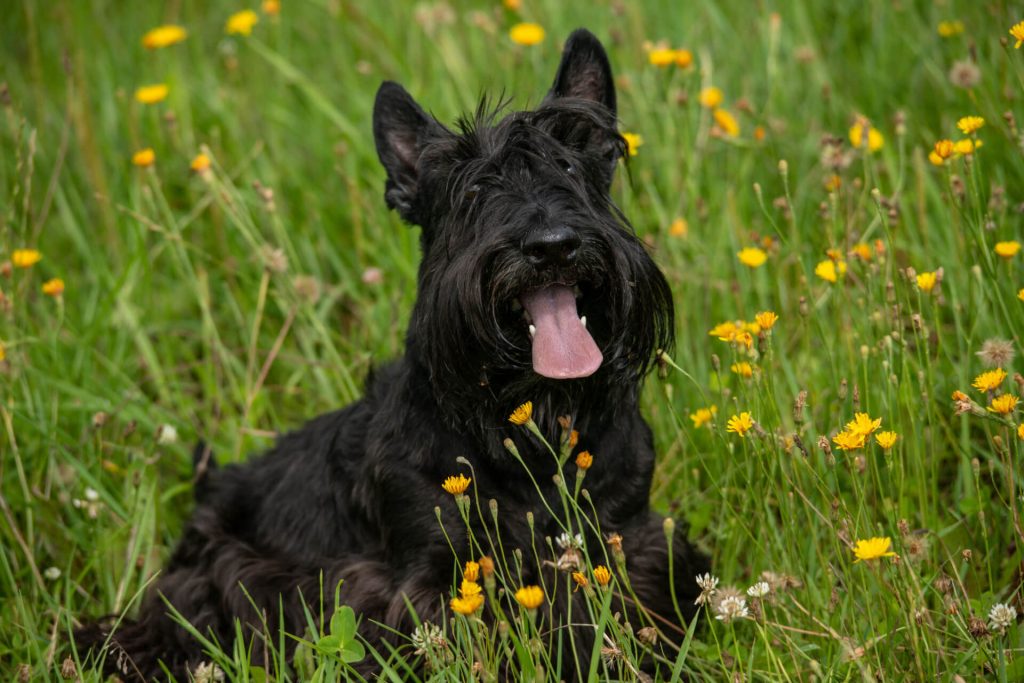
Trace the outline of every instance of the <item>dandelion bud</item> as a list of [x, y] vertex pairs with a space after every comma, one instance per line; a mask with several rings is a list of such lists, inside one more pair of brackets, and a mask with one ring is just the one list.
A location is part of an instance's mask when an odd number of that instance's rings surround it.
[[778, 170], [781, 176], [785, 179], [788, 177], [788, 163], [785, 159], [781, 159], [778, 163]]
[[717, 354], [712, 354], [711, 359], [712, 367], [716, 373], [720, 372], [721, 362]]
[[761, 185], [756, 182], [753, 185], [753, 189], [757, 198], [759, 203], [763, 203], [763, 197]]
[[976, 477], [980, 472], [980, 461], [977, 457], [973, 457], [971, 462], [972, 471]]
[[515, 457], [520, 459], [520, 455], [517, 448], [515, 444], [511, 438], [504, 438], [503, 442], [504, 447]]
[[882, 196], [880, 190], [876, 187], [871, 190], [870, 194], [874, 201], [880, 206], [882, 202]]
[[495, 570], [494, 560], [489, 556], [486, 555], [479, 558], [478, 564], [481, 572], [485, 579], [493, 575]]
[[527, 522], [530, 529], [533, 530], [534, 526], [534, 516], [532, 511], [527, 511], [526, 516]]
[[675, 525], [674, 519], [671, 517], [666, 517], [663, 521], [663, 531], [667, 539], [671, 539], [674, 535]]
[[440, 524], [441, 520], [441, 507], [439, 506], [435, 506], [434, 509], [435, 517]]
[[588, 503], [592, 502], [591, 497], [591, 496], [588, 489], [584, 488], [580, 490], [580, 494]]

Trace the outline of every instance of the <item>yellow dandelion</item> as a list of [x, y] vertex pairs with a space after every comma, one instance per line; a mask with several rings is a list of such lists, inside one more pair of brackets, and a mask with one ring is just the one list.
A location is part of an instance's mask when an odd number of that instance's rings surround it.
[[1018, 299], [1024, 301], [1024, 288], [1023, 288], [1018, 291]]
[[1002, 394], [992, 400], [990, 406], [986, 408], [990, 412], [1002, 415], [1006, 415], [1013, 412], [1019, 401], [1017, 397], [1010, 394]]
[[862, 242], [854, 245], [851, 250], [851, 253], [864, 261], [869, 261], [872, 257], [872, 252], [871, 247], [867, 244]]
[[518, 11], [521, 7], [521, 0], [502, 0], [502, 3], [505, 8], [511, 11]]
[[965, 401], [969, 401], [969, 397], [962, 392], [958, 390], [954, 390], [951, 396], [952, 400], [957, 401], [963, 402]]
[[723, 108], [716, 108], [713, 112], [713, 117], [715, 122], [728, 137], [738, 137], [740, 133], [740, 127], [736, 118], [727, 110]]
[[514, 597], [519, 604], [529, 610], [537, 609], [544, 602], [544, 592], [539, 586], [533, 585], [521, 587], [517, 590]]
[[719, 88], [712, 86], [705, 88], [700, 92], [699, 99], [701, 105], [710, 109], [715, 109], [719, 107], [725, 99], [723, 93]]
[[937, 274], [934, 272], [922, 272], [916, 276], [916, 280], [919, 291], [920, 290], [927, 293], [932, 291], [937, 282]]
[[451, 495], [460, 495], [465, 493], [469, 486], [472, 480], [464, 475], [460, 474], [456, 476], [450, 476], [445, 479], [442, 485], [442, 488]]
[[745, 361], [732, 364], [730, 368], [732, 372], [739, 375], [744, 378], [751, 378], [753, 374], [753, 369], [750, 363]]
[[816, 266], [814, 272], [816, 276], [831, 283], [835, 283], [838, 281], [839, 273], [835, 262], [830, 259], [821, 262]]
[[137, 102], [148, 105], [158, 103], [166, 99], [170, 90], [166, 84], [155, 84], [137, 88], [134, 96]]
[[607, 586], [611, 579], [611, 572], [605, 565], [598, 565], [593, 571], [595, 581], [602, 586]]
[[[849, 129], [848, 134], [851, 145], [855, 148], [860, 148], [864, 147], [866, 142], [867, 149], [871, 152], [876, 152], [884, 146], [884, 137], [881, 132], [872, 126], [865, 120], [859, 120]], [[867, 140], [864, 139], [864, 131], [867, 127]]]
[[891, 551], [891, 538], [887, 537], [876, 537], [864, 540], [865, 539], [858, 540], [853, 550], [856, 557], [855, 563], [862, 561], [868, 561], [884, 557], [896, 556], [896, 553]]
[[708, 334], [717, 338], [722, 341], [732, 341], [740, 330], [740, 327], [734, 322], [728, 321], [719, 324], [710, 330]]
[[898, 438], [898, 433], [891, 431], [883, 431], [875, 435], [875, 439], [880, 447], [887, 451], [891, 449], [895, 444]]
[[1000, 386], [1007, 376], [1006, 371], [1001, 368], [995, 368], [995, 369], [981, 373], [974, 380], [971, 385], [983, 393], [986, 393], [994, 390]]
[[679, 217], [672, 221], [668, 233], [674, 237], [687, 237], [689, 228], [688, 223], [684, 218]]
[[711, 407], [697, 409], [695, 412], [690, 414], [689, 417], [693, 422], [695, 429], [698, 429], [704, 425], [710, 423], [714, 418], [717, 413], [717, 406], [712, 405]]
[[539, 24], [525, 22], [514, 25], [511, 29], [509, 35], [512, 41], [517, 44], [525, 46], [532, 46], [538, 44], [544, 40], [545, 36], [545, 30]]
[[131, 160], [133, 165], [141, 168], [152, 166], [155, 161], [155, 153], [152, 148], [145, 148], [134, 153]]
[[[1017, 434], [1019, 439], [1024, 439], [1024, 423], [1021, 424], [1017, 426]], [[0, 351], [2, 351], [2, 347], [0, 347]], [[2, 356], [0, 356], [0, 360], [2, 360]]]
[[833, 442], [842, 450], [848, 451], [863, 448], [866, 442], [866, 435], [860, 433], [856, 433], [848, 431], [842, 431], [833, 438]]
[[936, 142], [933, 149], [934, 154], [942, 161], [950, 158], [953, 154], [955, 150], [954, 143], [948, 139], [944, 139]]
[[58, 297], [62, 295], [65, 289], [65, 282], [60, 278], [54, 278], [44, 282], [41, 288], [43, 293], [46, 295], [54, 297]]
[[984, 126], [985, 122], [984, 118], [977, 116], [967, 116], [960, 118], [957, 122], [957, 126], [959, 130], [966, 135], [969, 135], [975, 132]]
[[756, 268], [761, 266], [767, 261], [767, 253], [763, 250], [757, 247], [746, 247], [736, 254], [741, 263], [751, 268]]
[[644, 144], [642, 136], [638, 134], [630, 132], [624, 132], [621, 134], [627, 145], [627, 152], [629, 156], [636, 156], [640, 147]]
[[770, 331], [778, 320], [777, 314], [772, 311], [766, 311], [755, 314], [755, 321], [762, 331]]
[[193, 172], [201, 173], [209, 169], [211, 165], [211, 160], [206, 154], [200, 153], [193, 158], [190, 164], [190, 167]]
[[12, 252], [11, 258], [11, 262], [14, 267], [25, 269], [31, 267], [43, 259], [42, 254], [38, 250], [32, 249], [17, 249]]
[[1021, 244], [1015, 240], [1010, 241], [1004, 241], [996, 243], [994, 247], [994, 250], [997, 255], [1005, 259], [1013, 258], [1021, 249]]
[[651, 50], [648, 54], [649, 63], [654, 66], [661, 68], [667, 67], [675, 63], [676, 57], [676, 51], [669, 48], [657, 48]]
[[461, 615], [468, 617], [474, 615], [484, 602], [484, 597], [480, 594], [467, 597], [459, 597], [451, 599], [450, 606], [453, 611]]
[[479, 576], [480, 564], [473, 561], [467, 561], [465, 564], [464, 572], [463, 576], [465, 581], [476, 582]]
[[754, 428], [754, 422], [749, 412], [742, 412], [738, 415], [734, 415], [727, 421], [727, 431], [735, 433], [742, 438], [745, 438], [746, 433]]
[[686, 49], [679, 49], [675, 51], [675, 61], [677, 66], [684, 69], [690, 67], [693, 61], [693, 56], [690, 50]]
[[460, 593], [463, 598], [477, 596], [482, 594], [482, 588], [473, 580], [466, 578], [464, 578], [460, 586]]
[[575, 461], [578, 469], [585, 471], [591, 467], [593, 463], [593, 457], [588, 451], [584, 450], [577, 454]]
[[854, 420], [848, 423], [845, 428], [849, 432], [855, 434], [860, 434], [865, 436], [869, 435], [881, 427], [882, 418], [872, 419], [868, 413], [856, 413]]
[[524, 425], [532, 419], [533, 406], [531, 401], [527, 401], [516, 408], [509, 417], [508, 420], [514, 424], [519, 425]]
[[247, 36], [251, 34], [255, 25], [259, 22], [259, 16], [255, 11], [248, 9], [234, 13], [230, 16], [225, 25], [225, 32], [230, 35], [240, 35]]
[[568, 445], [570, 449], [575, 448], [578, 443], [579, 439], [579, 432], [574, 429], [570, 431], [568, 439]]
[[983, 146], [983, 141], [966, 138], [956, 142], [953, 147], [954, 153], [961, 156], [974, 154], [973, 153], [978, 149]]
[[964, 32], [964, 25], [962, 21], [958, 20], [947, 20], [939, 22], [937, 29], [938, 34], [940, 37], [947, 38], [953, 37]]
[[589, 581], [585, 575], [581, 572], [573, 572], [571, 576], [576, 585], [576, 589], [581, 588], [585, 588], [589, 585]]
[[187, 32], [183, 27], [175, 25], [163, 25], [149, 31], [143, 36], [141, 41], [143, 46], [148, 49], [157, 49], [167, 47], [183, 41], [187, 38]]
[[277, 16], [280, 12], [280, 0], [263, 0], [261, 7], [262, 11], [269, 16]]
[[1024, 20], [1012, 26], [1009, 32], [1016, 41], [1014, 48], [1019, 49], [1024, 41]]

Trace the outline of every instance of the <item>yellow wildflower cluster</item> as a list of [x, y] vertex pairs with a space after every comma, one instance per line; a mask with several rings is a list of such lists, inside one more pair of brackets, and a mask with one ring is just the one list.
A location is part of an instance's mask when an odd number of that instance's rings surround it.
[[527, 22], [515, 24], [510, 30], [509, 37], [515, 44], [526, 46], [532, 46], [538, 44], [544, 40], [546, 34], [544, 28], [538, 24]]
[[464, 616], [471, 616], [477, 612], [484, 603], [483, 591], [477, 581], [480, 567], [478, 563], [470, 561], [466, 563], [463, 579], [461, 583], [458, 597], [452, 598], [449, 604], [453, 611]]
[[731, 137], [737, 137], [740, 133], [740, 126], [738, 121], [732, 113], [721, 107], [724, 100], [724, 94], [720, 88], [710, 86], [703, 89], [699, 95], [699, 101], [702, 106], [712, 110], [712, 116], [717, 130], [712, 132]]
[[757, 322], [748, 322], [741, 320], [727, 321], [719, 324], [710, 330], [708, 334], [722, 341], [739, 345], [748, 349], [752, 348], [754, 336], [760, 334], [762, 330], [762, 326]]
[[848, 135], [850, 142], [853, 147], [858, 149], [866, 147], [869, 152], [875, 152], [881, 149], [884, 145], [884, 137], [880, 131], [871, 125], [870, 120], [862, 116], [857, 116], [854, 123], [848, 131]]
[[693, 62], [693, 56], [691, 51], [686, 49], [676, 49], [664, 47], [653, 47], [648, 52], [648, 58], [651, 65], [661, 68], [663, 68], [675, 65], [681, 68], [687, 68], [691, 66]]
[[939, 23], [937, 29], [938, 34], [940, 37], [947, 38], [953, 37], [964, 32], [964, 23], [960, 20], [946, 20]]
[[[833, 437], [833, 441], [841, 450], [854, 450], [862, 448], [866, 445], [867, 438], [881, 427], [882, 418], [872, 419], [868, 413], [856, 413], [853, 421], [847, 423], [844, 430]], [[876, 439], [880, 446], [887, 450], [895, 443], [897, 436], [894, 432], [884, 432], [884, 437], [880, 434]]]
[[973, 134], [983, 127], [985, 122], [983, 118], [978, 116], [967, 116], [959, 119], [956, 126], [963, 134], [973, 136], [955, 141], [948, 139], [943, 139], [936, 142], [928, 156], [929, 160], [933, 165], [940, 166], [955, 158], [971, 155], [983, 145], [983, 141], [979, 140]]
[[627, 152], [629, 156], [636, 156], [640, 147], [643, 145], [643, 139], [641, 135], [630, 132], [623, 132], [622, 136], [627, 145]]
[[814, 272], [816, 276], [826, 281], [834, 284], [847, 273], [847, 263], [843, 259], [829, 259], [819, 262], [816, 266]]

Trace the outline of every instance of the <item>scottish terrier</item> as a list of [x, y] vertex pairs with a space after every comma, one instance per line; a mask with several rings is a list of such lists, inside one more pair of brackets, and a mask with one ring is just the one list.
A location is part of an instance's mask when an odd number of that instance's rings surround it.
[[[206, 637], [228, 648], [238, 633], [248, 641], [268, 627], [302, 635], [308, 625], [307, 602], [340, 583], [340, 600], [363, 616], [358, 632], [370, 643], [383, 644], [412, 631], [415, 619], [442, 624], [457, 567], [483, 550], [524, 554], [517, 582], [564, 586], [569, 576], [537, 539], [558, 537], [567, 524], [548, 511], [560, 509], [559, 481], [574, 481], [577, 465], [567, 459], [563, 470], [539, 436], [557, 447], [571, 428], [578, 436], [577, 448], [595, 454], [584, 479], [602, 536], [577, 528], [598, 551], [609, 538], [632, 592], [618, 599], [616, 610], [658, 626], [665, 638], [680, 639], [694, 613], [695, 575], [706, 570], [708, 560], [648, 507], [655, 457], [651, 431], [638, 410], [638, 392], [658, 350], [672, 346], [673, 306], [667, 282], [609, 194], [614, 172], [627, 148], [617, 129], [615, 87], [606, 52], [593, 34], [579, 29], [568, 38], [553, 85], [537, 109], [506, 114], [486, 103], [450, 130], [425, 112], [400, 85], [387, 81], [378, 90], [372, 119], [376, 147], [387, 176], [384, 199], [405, 221], [421, 227], [422, 260], [404, 356], [371, 374], [364, 399], [281, 437], [270, 452], [246, 464], [209, 469], [197, 482], [195, 510], [170, 561], [146, 596], [136, 621], [94, 623], [78, 632], [78, 646], [106, 647], [106, 669], [132, 679], [147, 680], [170, 673], [182, 680], [205, 658], [201, 644], [169, 614], [169, 605]], [[472, 499], [498, 508], [469, 515], [470, 533], [444, 533], [434, 509], [449, 526], [461, 522], [457, 500], [440, 486], [447, 476], [459, 473], [472, 477]], [[594, 628], [574, 626], [576, 653], [557, 674], [567, 680], [584, 674], [573, 668], [593, 650]], [[567, 604], [583, 597], [564, 589], [539, 615], [552, 629], [565, 624]], [[536, 432], [511, 424], [507, 417], [529, 399]], [[576, 606], [571, 621], [585, 621], [586, 607]]]

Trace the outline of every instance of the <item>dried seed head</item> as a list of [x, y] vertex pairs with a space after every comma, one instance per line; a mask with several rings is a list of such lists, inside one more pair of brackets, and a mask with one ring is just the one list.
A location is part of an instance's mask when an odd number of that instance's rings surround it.
[[77, 667], [74, 660], [68, 655], [62, 663], [60, 671], [61, 677], [65, 680], [71, 680], [77, 677]]
[[1006, 367], [1011, 363], [1015, 355], [1015, 351], [1013, 342], [1008, 340], [997, 338], [990, 338], [983, 343], [980, 351], [975, 353], [987, 367]]
[[989, 629], [985, 621], [978, 616], [972, 615], [968, 620], [968, 630], [973, 638], [979, 640], [990, 635]]

